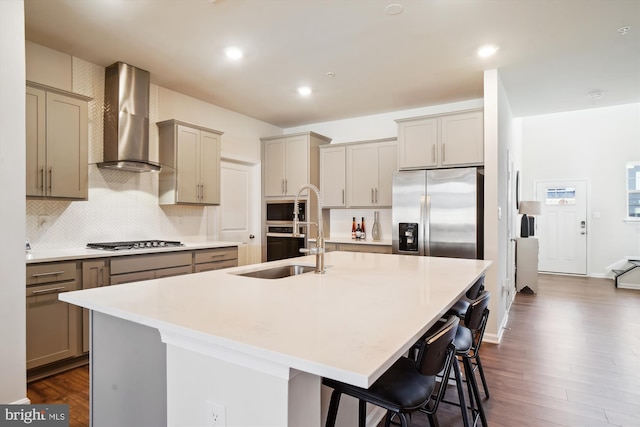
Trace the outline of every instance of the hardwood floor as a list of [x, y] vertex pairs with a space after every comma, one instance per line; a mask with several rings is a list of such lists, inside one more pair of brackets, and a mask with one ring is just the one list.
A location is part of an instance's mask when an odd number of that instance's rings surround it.
[[69, 427], [85, 427], [89, 426], [89, 366], [85, 365], [57, 375], [33, 382], [28, 384], [27, 395], [32, 404], [52, 404], [57, 403], [69, 405]]
[[[611, 280], [549, 275], [540, 275], [538, 294], [518, 294], [511, 308], [509, 319], [501, 345], [483, 344], [481, 355], [492, 398], [484, 401], [488, 421], [491, 427], [547, 427], [558, 426], [585, 427], [640, 426], [640, 291], [615, 289]], [[29, 385], [28, 396], [34, 403], [68, 403], [70, 407], [71, 427], [83, 427], [88, 425], [88, 368], [82, 367]], [[443, 404], [437, 412], [441, 427], [461, 426], [459, 408]], [[412, 426], [429, 426], [427, 419], [416, 414], [412, 421]], [[450, 389], [449, 397], [455, 396]]]

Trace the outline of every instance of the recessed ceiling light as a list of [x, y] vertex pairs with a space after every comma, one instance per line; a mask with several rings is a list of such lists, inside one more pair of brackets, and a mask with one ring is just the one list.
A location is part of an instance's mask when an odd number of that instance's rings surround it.
[[478, 50], [478, 56], [482, 57], [483, 58], [487, 58], [492, 55], [496, 53], [500, 48], [497, 46], [493, 44], [487, 44], [483, 46], [481, 46]]
[[595, 91], [588, 93], [588, 95], [592, 100], [598, 100], [602, 98], [603, 96], [603, 92], [599, 91]]
[[306, 86], [302, 86], [297, 89], [297, 90], [300, 95], [304, 96], [308, 96], [312, 93], [312, 89], [310, 87]]
[[488, 57], [493, 55], [498, 51], [499, 47], [495, 45], [486, 45], [482, 46], [478, 49], [477, 54], [481, 57]]
[[235, 47], [229, 47], [225, 49], [225, 53], [228, 58], [233, 60], [237, 60], [242, 58], [243, 57], [243, 53], [239, 48]]
[[624, 35], [628, 34], [631, 28], [630, 26], [623, 26], [617, 29], [619, 30], [617, 30], [620, 34], [620, 35], [624, 36]]
[[402, 5], [397, 3], [393, 3], [388, 5], [385, 7], [385, 12], [389, 15], [396, 15], [402, 13], [404, 9]]

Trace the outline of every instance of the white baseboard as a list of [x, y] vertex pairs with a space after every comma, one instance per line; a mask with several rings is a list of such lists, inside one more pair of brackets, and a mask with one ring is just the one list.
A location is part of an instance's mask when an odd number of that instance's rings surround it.
[[19, 405], [27, 405], [31, 404], [31, 402], [29, 398], [26, 397], [17, 401], [11, 402], [8, 404]]
[[500, 344], [509, 317], [508, 311], [505, 315], [501, 324], [498, 328], [498, 333], [485, 333], [483, 338], [483, 342], [486, 342], [494, 344]]
[[640, 284], [630, 283], [619, 282], [618, 284], [618, 288], [621, 289], [627, 289], [640, 290]]

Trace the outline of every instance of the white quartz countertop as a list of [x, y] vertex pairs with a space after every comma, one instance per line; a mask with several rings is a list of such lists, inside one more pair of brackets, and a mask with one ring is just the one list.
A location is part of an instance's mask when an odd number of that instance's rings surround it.
[[81, 248], [77, 248], [54, 250], [31, 250], [26, 253], [26, 264], [49, 262], [71, 260], [112, 257], [132, 255], [139, 255], [153, 253], [171, 252], [202, 249], [210, 249], [226, 247], [236, 247], [243, 244], [238, 242], [209, 241], [210, 242], [184, 243], [184, 246], [178, 246], [159, 248], [150, 248], [112, 251], [110, 250], [104, 250]]
[[213, 347], [310, 373], [368, 387], [440, 317], [490, 265], [490, 261], [346, 252], [332, 252], [325, 255], [326, 274], [309, 273], [280, 279], [260, 279], [240, 276], [235, 273], [291, 264], [314, 265], [315, 255], [260, 264], [127, 284], [63, 293], [58, 296], [61, 300], [113, 316], [159, 329], [161, 334], [181, 335]]

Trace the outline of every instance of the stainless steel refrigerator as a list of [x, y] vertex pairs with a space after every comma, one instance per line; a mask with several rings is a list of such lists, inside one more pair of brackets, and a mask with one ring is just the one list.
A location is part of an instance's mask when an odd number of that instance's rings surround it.
[[402, 171], [393, 174], [392, 217], [393, 226], [392, 241], [393, 253], [415, 255], [478, 259], [483, 259], [483, 198], [484, 179], [483, 168], [466, 168]]

